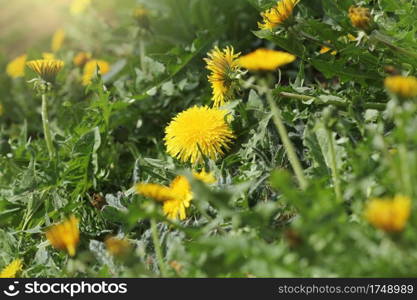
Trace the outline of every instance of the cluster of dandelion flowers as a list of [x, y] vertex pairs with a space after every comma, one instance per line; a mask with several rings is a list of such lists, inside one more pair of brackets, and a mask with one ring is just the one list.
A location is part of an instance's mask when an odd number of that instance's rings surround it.
[[87, 85], [91, 83], [96, 73], [99, 71], [99, 72], [102, 76], [110, 71], [110, 66], [108, 62], [104, 60], [98, 60], [92, 59], [94, 60], [89, 60], [85, 65], [84, 67], [82, 79], [82, 83], [83, 85]]
[[300, 0], [279, 0], [275, 6], [261, 13], [261, 17], [264, 19], [262, 23], [258, 22], [258, 28], [263, 29], [272, 30], [278, 26], [284, 23], [288, 18], [292, 16], [294, 8]]
[[183, 162], [199, 163], [203, 161], [203, 156], [215, 160], [224, 155], [224, 150], [229, 150], [229, 145], [235, 137], [232, 131], [226, 121], [227, 111], [223, 109], [194, 106], [180, 113], [174, 117], [165, 130], [166, 135], [164, 139], [168, 154], [178, 159]]
[[70, 256], [74, 256], [76, 253], [76, 248], [79, 242], [79, 226], [78, 228], [79, 220], [75, 216], [71, 216], [70, 218], [58, 224], [54, 225], [45, 232], [46, 236], [51, 245], [55, 248], [59, 250], [65, 250]]
[[233, 96], [233, 79], [239, 67], [237, 59], [241, 53], [234, 53], [233, 47], [227, 47], [221, 50], [216, 46], [212, 51], [208, 53], [208, 58], [204, 59], [206, 63], [206, 68], [212, 73], [207, 77], [210, 83], [212, 88], [212, 99], [214, 102], [214, 107], [218, 107], [222, 105], [227, 101]]
[[349, 9], [348, 14], [349, 17], [353, 26], [357, 28], [364, 29], [368, 29], [370, 24], [371, 18], [370, 12], [368, 8], [351, 6]]
[[6, 74], [12, 78], [16, 78], [23, 77], [25, 74], [25, 69], [27, 57], [26, 53], [21, 55], [15, 58], [10, 62], [8, 64], [6, 68]]
[[242, 67], [252, 71], [272, 71], [276, 69], [292, 62], [297, 58], [294, 55], [286, 52], [260, 48], [253, 52], [243, 56], [239, 59], [239, 63]]
[[387, 89], [391, 92], [403, 98], [412, 98], [417, 97], [417, 78], [413, 76], [403, 76], [397, 75], [399, 76], [392, 76], [388, 77], [384, 80], [384, 84]]
[[0, 273], [0, 278], [15, 278], [19, 271], [20, 272], [22, 269], [23, 263], [22, 259], [15, 259], [9, 264], [5, 267], [4, 267]]
[[52, 59], [40, 59], [38, 60], [34, 60], [27, 62], [27, 66], [36, 73], [45, 81], [50, 82], [54, 82], [55, 79], [58, 73], [60, 72], [64, 65], [64, 62], [60, 60]]
[[405, 196], [398, 195], [391, 199], [385, 199], [375, 198], [370, 200], [367, 205], [365, 212], [365, 216], [368, 221], [374, 226], [387, 232], [399, 232], [404, 229], [408, 219], [410, 215], [411, 207], [411, 202], [410, 198]]
[[[139, 194], [163, 203], [163, 210], [165, 215], [170, 219], [174, 220], [178, 219], [183, 220], [186, 218], [186, 209], [188, 208], [193, 197], [190, 184], [186, 177], [177, 175], [168, 187], [163, 185], [150, 183], [140, 183], [135, 186], [136, 192]], [[216, 181], [213, 175], [204, 171], [197, 173], [193, 173], [195, 178], [209, 184]]]

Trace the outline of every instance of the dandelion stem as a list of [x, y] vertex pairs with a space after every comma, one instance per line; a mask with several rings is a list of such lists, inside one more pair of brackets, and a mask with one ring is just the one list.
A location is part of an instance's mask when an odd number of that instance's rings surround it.
[[167, 271], [166, 266], [164, 262], [162, 253], [161, 246], [159, 239], [159, 235], [157, 227], [156, 221], [152, 218], [150, 222], [151, 226], [151, 231], [153, 243], [155, 251], [156, 258], [161, 275], [161, 277], [168, 277], [167, 275]]
[[49, 120], [48, 115], [48, 106], [47, 97], [45, 93], [43, 93], [42, 96], [42, 109], [41, 114], [42, 112], [42, 118], [44, 134], [45, 139], [49, 155], [51, 159], [54, 157], [54, 150], [50, 128]]
[[[347, 108], [349, 104], [347, 100], [342, 101], [332, 100], [328, 100], [324, 101], [317, 97], [305, 95], [286, 92], [281, 92], [280, 91], [279, 96], [286, 98], [290, 98], [300, 100], [306, 100], [304, 101], [312, 100], [316, 103], [314, 104], [323, 105], [332, 105], [343, 108]], [[363, 105], [364, 109], [368, 109], [385, 110], [386, 106], [384, 103], [377, 103], [365, 102]]]
[[274, 102], [271, 91], [267, 89], [266, 93], [268, 102], [271, 108], [273, 116], [273, 120], [276, 126], [281, 139], [288, 156], [291, 165], [295, 173], [297, 179], [300, 186], [304, 191], [308, 184], [303, 172], [303, 170], [292, 143], [288, 136], [288, 133], [282, 121], [281, 112]]
[[335, 149], [334, 138], [332, 132], [329, 128], [326, 127], [329, 142], [330, 152], [331, 162], [330, 162], [333, 180], [334, 187], [337, 201], [340, 203], [343, 202], [343, 198], [341, 188], [340, 182], [340, 178], [337, 166], [336, 153]]
[[139, 43], [139, 51], [141, 68], [143, 73], [146, 74], [147, 70], [146, 69], [146, 60], [145, 62], [146, 52], [145, 42], [142, 37]]

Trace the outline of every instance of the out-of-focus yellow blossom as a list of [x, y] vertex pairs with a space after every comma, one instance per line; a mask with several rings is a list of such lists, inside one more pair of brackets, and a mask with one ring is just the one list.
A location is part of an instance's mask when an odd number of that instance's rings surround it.
[[22, 269], [23, 263], [22, 259], [14, 259], [10, 264], [3, 268], [3, 269], [0, 273], [0, 278], [15, 278], [18, 272], [20, 272]]
[[204, 59], [206, 63], [206, 68], [212, 72], [208, 77], [210, 83], [212, 88], [212, 99], [214, 102], [214, 107], [218, 107], [222, 105], [227, 101], [233, 96], [233, 89], [232, 85], [233, 81], [233, 77], [236, 72], [239, 68], [237, 61], [238, 56], [239, 57], [240, 53], [235, 54], [233, 47], [227, 47], [221, 50], [216, 46], [213, 50], [208, 53], [208, 58]]
[[297, 58], [294, 55], [286, 52], [278, 51], [267, 49], [258, 49], [253, 52], [243, 56], [239, 59], [239, 63], [242, 67], [252, 71], [271, 71], [275, 70], [280, 67], [292, 62]]
[[261, 29], [267, 29], [271, 30], [285, 22], [293, 13], [294, 8], [299, 1], [300, 0], [281, 0], [276, 3], [276, 6], [261, 13], [263, 19], [262, 23], [258, 22], [258, 27]]
[[401, 97], [406, 98], [412, 98], [417, 96], [417, 78], [413, 76], [402, 76], [398, 75], [396, 76], [391, 76], [386, 78], [384, 82], [386, 88], [391, 92]]
[[368, 8], [351, 6], [349, 9], [348, 14], [349, 17], [353, 26], [360, 29], [368, 29], [370, 24], [371, 18], [370, 11]]
[[356, 37], [353, 35], [349, 33], [347, 36], [346, 36], [349, 41], [356, 41]]
[[91, 83], [91, 82], [98, 70], [101, 75], [103, 75], [109, 72], [110, 68], [110, 66], [108, 62], [103, 60], [97, 60], [93, 59], [95, 60], [90, 60], [86, 63], [84, 67], [82, 79], [82, 83], [83, 85], [87, 85]]
[[[186, 217], [186, 208], [188, 208], [193, 197], [190, 184], [186, 177], [177, 175], [171, 183], [169, 187], [160, 184], [144, 183], [137, 184], [135, 187], [137, 193], [149, 198], [151, 198], [157, 201], [163, 202], [163, 210], [165, 215], [170, 219], [177, 219], [184, 220]], [[204, 171], [197, 173], [193, 173], [196, 179], [200, 180], [206, 183], [213, 183], [215, 180], [214, 176]]]
[[78, 228], [79, 220], [75, 216], [71, 216], [70, 218], [58, 224], [54, 225], [45, 232], [46, 236], [50, 243], [53, 247], [59, 250], [66, 250], [70, 256], [74, 256], [76, 253], [76, 248], [79, 242], [79, 226]]
[[73, 63], [77, 66], [79, 67], [83, 67], [92, 57], [91, 53], [87, 52], [80, 51], [82, 52], [78, 52], [73, 59]]
[[126, 239], [114, 237], [110, 237], [106, 238], [105, 243], [107, 250], [109, 253], [115, 256], [123, 256], [128, 253], [131, 247], [131, 246], [130, 242]]
[[144, 6], [140, 6], [133, 10], [133, 16], [138, 23], [140, 27], [145, 28], [143, 29], [149, 30], [150, 27], [149, 14], [150, 13], [148, 9], [147, 10]]
[[55, 58], [55, 57], [54, 53], [47, 52], [43, 52], [45, 53], [42, 53], [42, 58], [46, 60], [54, 60]]
[[180, 113], [174, 117], [165, 130], [166, 135], [164, 139], [168, 154], [178, 159], [183, 162], [200, 163], [203, 161], [203, 156], [216, 160], [224, 154], [224, 150], [230, 149], [229, 145], [235, 137], [233, 133], [225, 119], [228, 113], [227, 111], [222, 109], [194, 106]]
[[56, 52], [60, 50], [62, 47], [65, 37], [65, 31], [62, 29], [57, 29], [52, 38], [51, 44], [51, 48], [52, 52]]
[[64, 62], [60, 60], [50, 59], [42, 59], [40, 60], [34, 60], [27, 62], [27, 66], [40, 76], [42, 79], [48, 82], [54, 82], [55, 79], [58, 73], [60, 72], [64, 65]]
[[[322, 46], [319, 52], [320, 54], [324, 54], [330, 52], [328, 51], [333, 50], [330, 47], [326, 46]], [[337, 53], [337, 52], [338, 51], [334, 50], [329, 54], [334, 55], [338, 54]]]
[[70, 7], [70, 13], [73, 15], [79, 15], [83, 13], [91, 4], [92, 0], [72, 0]]
[[408, 219], [410, 215], [411, 207], [411, 199], [406, 196], [397, 195], [393, 199], [389, 198], [377, 198], [371, 199], [367, 205], [365, 212], [365, 216], [368, 221], [374, 226], [387, 232], [399, 232], [404, 229]]
[[25, 69], [27, 57], [26, 53], [17, 57], [8, 63], [6, 70], [7, 75], [11, 77], [12, 78], [16, 78], [23, 77], [25, 74]]

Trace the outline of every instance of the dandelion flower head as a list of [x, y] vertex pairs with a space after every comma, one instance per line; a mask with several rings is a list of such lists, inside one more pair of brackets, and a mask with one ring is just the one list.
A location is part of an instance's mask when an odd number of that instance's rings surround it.
[[17, 57], [8, 63], [6, 70], [7, 75], [11, 77], [12, 78], [16, 78], [23, 77], [25, 74], [25, 69], [27, 57], [26, 53]]
[[237, 61], [238, 56], [239, 57], [240, 53], [234, 53], [233, 47], [227, 47], [221, 50], [216, 46], [212, 51], [208, 53], [208, 58], [204, 59], [206, 63], [206, 68], [211, 72], [208, 78], [212, 88], [212, 99], [214, 102], [214, 106], [217, 107], [221, 106], [233, 96], [233, 79], [236, 72], [239, 68]]
[[183, 162], [199, 163], [203, 161], [203, 156], [215, 160], [224, 155], [224, 150], [228, 150], [230, 144], [235, 137], [225, 119], [227, 115], [227, 111], [222, 109], [194, 106], [180, 113], [174, 117], [165, 130], [166, 135], [164, 139], [168, 154], [178, 159]]
[[3, 269], [0, 273], [0, 278], [15, 278], [18, 272], [22, 270], [22, 265], [23, 267], [22, 261], [23, 263], [22, 259], [14, 259], [10, 264], [3, 268]]
[[239, 63], [242, 67], [252, 71], [271, 71], [275, 70], [280, 67], [292, 62], [297, 58], [294, 55], [286, 52], [260, 48], [253, 52], [243, 56], [239, 59]]
[[384, 82], [386, 88], [391, 92], [403, 98], [413, 98], [417, 96], [417, 78], [413, 76], [402, 76], [399, 75], [395, 76], [391, 76], [386, 78]]
[[280, 25], [284, 23], [293, 13], [294, 8], [300, 0], [279, 0], [275, 6], [261, 13], [261, 17], [264, 19], [262, 23], [258, 22], [258, 27], [261, 29], [266, 29], [271, 30]]
[[46, 236], [50, 243], [53, 247], [59, 250], [63, 250], [67, 251], [70, 256], [74, 256], [76, 252], [76, 248], [79, 242], [79, 226], [78, 228], [79, 220], [75, 216], [71, 216], [70, 218], [58, 224], [54, 225], [45, 232]]

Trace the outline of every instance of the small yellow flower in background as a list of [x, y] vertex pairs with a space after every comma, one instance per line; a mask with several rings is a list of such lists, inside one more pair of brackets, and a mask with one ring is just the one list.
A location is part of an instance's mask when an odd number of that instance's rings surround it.
[[79, 226], [78, 228], [79, 220], [75, 216], [71, 216], [70, 218], [58, 224], [54, 225], [45, 232], [46, 236], [50, 243], [53, 247], [59, 250], [63, 250], [67, 251], [70, 256], [74, 256], [76, 253], [76, 249], [79, 242]]
[[183, 162], [199, 163], [203, 161], [203, 155], [211, 159], [215, 160], [224, 155], [224, 149], [228, 150], [231, 142], [235, 137], [232, 131], [226, 122], [227, 111], [215, 108], [202, 107], [194, 106], [178, 114], [173, 119], [165, 129], [166, 135], [164, 139], [168, 154], [178, 159]]
[[386, 78], [384, 82], [386, 88], [391, 92], [401, 97], [406, 98], [412, 98], [417, 96], [417, 78], [413, 76], [402, 76], [398, 75], [396, 76], [391, 76]]
[[53, 60], [55, 59], [55, 55], [52, 53], [48, 52], [44, 52], [43, 54], [42, 52], [42, 58], [46, 60]]
[[215, 183], [217, 181], [213, 174], [214, 173], [208, 172], [207, 173], [204, 169], [200, 172], [193, 172], [193, 176], [197, 179], [206, 183], [209, 184]]
[[106, 238], [105, 243], [107, 251], [114, 256], [123, 256], [128, 253], [131, 247], [131, 246], [130, 242], [126, 239], [118, 238], [113, 236], [111, 237]]
[[142, 6], [138, 6], [133, 12], [133, 16], [138, 23], [140, 27], [141, 27], [148, 30], [150, 26], [149, 15], [150, 13], [148, 9], [141, 5]]
[[356, 41], [356, 37], [353, 35], [349, 33], [347, 36], [346, 36], [349, 41]]
[[234, 74], [239, 68], [237, 61], [238, 56], [239, 57], [240, 53], [235, 54], [233, 47], [227, 47], [221, 50], [216, 46], [212, 51], [208, 53], [208, 58], [204, 59], [206, 63], [206, 68], [211, 71], [211, 74], [207, 77], [211, 85], [213, 95], [212, 99], [214, 102], [214, 107], [218, 107], [222, 105], [227, 101], [233, 96], [233, 89], [232, 85]]
[[365, 216], [370, 223], [374, 226], [387, 232], [399, 232], [404, 229], [408, 219], [410, 215], [411, 207], [411, 199], [406, 196], [397, 195], [393, 199], [389, 199], [383, 198], [384, 199], [377, 198], [371, 199], [368, 204], [365, 211]]
[[27, 57], [26, 53], [17, 57], [8, 63], [6, 70], [7, 75], [11, 77], [12, 78], [16, 78], [23, 77], [25, 74], [25, 69]]
[[263, 19], [263, 23], [258, 22], [258, 27], [261, 29], [267, 29], [271, 30], [285, 22], [293, 13], [294, 8], [300, 0], [281, 0], [276, 3], [276, 6], [269, 9], [261, 13]]
[[351, 6], [349, 9], [348, 14], [349, 17], [353, 26], [360, 29], [368, 29], [371, 19], [370, 11], [368, 8]]
[[70, 7], [70, 13], [75, 16], [78, 15], [82, 14], [90, 5], [92, 0], [72, 0]]
[[64, 66], [64, 62], [60, 60], [50, 59], [41, 59], [39, 60], [34, 60], [27, 62], [27, 66], [36, 73], [44, 80], [48, 82], [53, 82], [58, 74]]
[[[190, 205], [191, 200], [193, 199], [193, 195], [190, 184], [186, 177], [177, 175], [171, 183], [169, 187], [160, 184], [144, 183], [137, 184], [135, 187], [137, 193], [146, 197], [151, 198], [157, 201], [163, 202], [163, 210], [165, 215], [170, 219], [177, 219], [184, 220], [186, 217], [186, 210]], [[202, 171], [198, 173], [193, 171], [193, 176], [197, 179], [209, 184], [215, 182], [216, 180], [212, 174]]]
[[108, 62], [103, 60], [90, 60], [85, 64], [83, 73], [82, 82], [83, 85], [87, 85], [91, 83], [99, 68], [99, 70], [100, 74], [103, 75], [109, 72], [110, 68], [110, 66]]
[[275, 70], [280, 67], [293, 62], [297, 57], [287, 52], [278, 51], [267, 49], [261, 49], [256, 50], [253, 52], [243, 56], [239, 59], [239, 63], [242, 67], [252, 71], [271, 71]]
[[54, 53], [55, 52], [59, 51], [62, 47], [65, 37], [65, 31], [62, 29], [58, 29], [54, 34], [52, 38], [51, 45], [51, 49]]
[[[320, 54], [324, 54], [329, 52], [332, 49], [326, 46], [322, 46], [319, 52]], [[330, 54], [334, 56], [335, 55], [337, 54], [337, 51], [335, 50], [333, 50]]]
[[79, 67], [83, 67], [92, 57], [91, 53], [87, 52], [81, 52], [83, 51], [79, 52], [78, 52], [73, 59], [73, 63], [77, 66]]
[[10, 264], [3, 268], [3, 269], [0, 273], [0, 278], [16, 278], [17, 273], [21, 271], [22, 269], [23, 263], [22, 259], [14, 259]]

